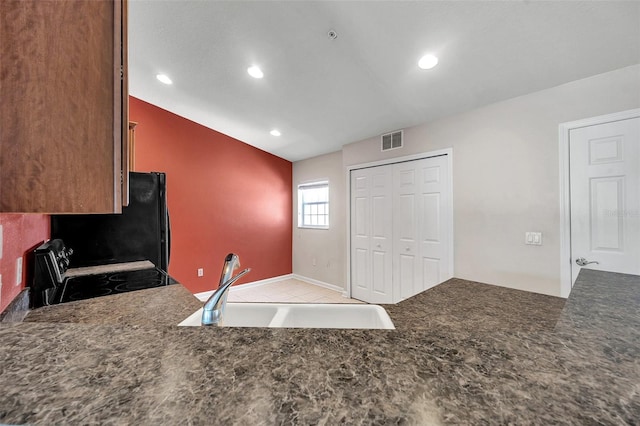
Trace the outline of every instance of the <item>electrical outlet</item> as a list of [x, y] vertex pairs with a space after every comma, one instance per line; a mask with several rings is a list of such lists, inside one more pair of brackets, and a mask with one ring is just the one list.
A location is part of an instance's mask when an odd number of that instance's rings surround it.
[[204, 269], [202, 268], [198, 268], [197, 273], [198, 277], [203, 277], [204, 275]]
[[22, 283], [23, 267], [23, 261], [22, 257], [20, 257], [16, 259], [16, 278], [15, 285], [18, 286]]
[[525, 235], [525, 244], [530, 245], [542, 245], [542, 233], [540, 232], [526, 232]]

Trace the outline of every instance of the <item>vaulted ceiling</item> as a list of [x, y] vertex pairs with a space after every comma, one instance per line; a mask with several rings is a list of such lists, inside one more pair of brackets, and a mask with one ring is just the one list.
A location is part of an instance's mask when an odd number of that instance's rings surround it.
[[[345, 144], [600, 73], [640, 63], [640, 2], [511, 1], [507, 2], [401, 1], [287, 1], [163, 1], [129, 0], [130, 94], [283, 158], [294, 161], [338, 150]], [[417, 60], [427, 52], [439, 57], [439, 64], [431, 70], [418, 69]], [[265, 76], [256, 80], [246, 72], [251, 65], [259, 65]], [[167, 74], [174, 83], [167, 86], [156, 79], [157, 74]], [[272, 129], [279, 129], [281, 136], [269, 135]], [[337, 38], [328, 37], [335, 30]]]

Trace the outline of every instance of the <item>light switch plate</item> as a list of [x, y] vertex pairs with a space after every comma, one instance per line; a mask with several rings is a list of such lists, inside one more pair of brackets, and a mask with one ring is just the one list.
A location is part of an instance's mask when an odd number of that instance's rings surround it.
[[22, 257], [20, 257], [16, 259], [16, 278], [15, 285], [18, 286], [22, 283], [23, 267], [23, 261]]
[[204, 272], [203, 268], [198, 268], [197, 273], [198, 277], [203, 277], [204, 273]]
[[542, 245], [542, 233], [540, 232], [526, 232], [525, 235], [525, 244], [528, 245]]
[[0, 259], [2, 259], [3, 255], [3, 227], [0, 223]]

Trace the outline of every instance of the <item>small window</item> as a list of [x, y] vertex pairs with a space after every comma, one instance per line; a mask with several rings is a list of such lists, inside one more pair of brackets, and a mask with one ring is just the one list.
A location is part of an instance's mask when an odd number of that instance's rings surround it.
[[320, 181], [306, 184], [302, 184], [298, 186], [298, 227], [303, 228], [310, 228], [329, 229], [329, 185], [328, 181]]

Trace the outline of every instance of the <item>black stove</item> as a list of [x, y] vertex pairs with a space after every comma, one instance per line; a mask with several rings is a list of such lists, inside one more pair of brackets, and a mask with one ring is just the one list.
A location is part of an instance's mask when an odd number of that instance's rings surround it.
[[157, 268], [149, 269], [116, 272], [93, 275], [76, 276], [65, 279], [60, 294], [58, 303], [62, 303], [133, 291], [176, 284], [177, 282], [163, 271]]
[[[73, 252], [66, 249], [62, 240], [52, 240], [35, 249], [35, 271], [32, 286], [31, 307], [35, 308], [43, 306], [80, 300], [169, 285], [178, 283], [164, 271], [147, 262], [138, 262], [132, 267], [138, 269], [128, 270], [119, 270], [130, 265], [104, 265], [99, 268], [103, 270], [116, 269], [116, 271], [96, 273], [88, 270], [84, 272], [68, 269], [69, 258]], [[140, 270], [139, 263], [146, 263]]]

